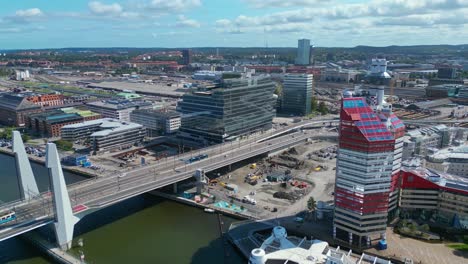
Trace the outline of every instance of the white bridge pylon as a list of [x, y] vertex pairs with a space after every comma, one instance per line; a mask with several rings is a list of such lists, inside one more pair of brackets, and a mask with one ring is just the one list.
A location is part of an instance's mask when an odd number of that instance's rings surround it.
[[52, 182], [52, 186], [56, 216], [54, 226], [58, 244], [62, 249], [66, 250], [71, 248], [72, 239], [73, 239], [74, 226], [80, 219], [73, 215], [71, 204], [67, 188], [58, 153], [55, 144], [48, 142], [46, 150], [46, 165], [49, 170], [49, 174]]
[[13, 131], [12, 136], [12, 149], [15, 155], [16, 166], [17, 174], [20, 179], [20, 190], [23, 200], [30, 200], [35, 196], [39, 195], [39, 191], [37, 185], [30, 163], [28, 159], [20, 132], [16, 131]]

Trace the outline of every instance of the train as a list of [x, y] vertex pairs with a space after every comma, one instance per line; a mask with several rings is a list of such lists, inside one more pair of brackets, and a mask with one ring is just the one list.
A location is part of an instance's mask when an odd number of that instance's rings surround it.
[[0, 225], [7, 223], [16, 219], [16, 215], [15, 212], [10, 212], [6, 214], [0, 216]]
[[208, 154], [202, 154], [191, 158], [187, 160], [186, 159], [186, 163], [189, 163], [187, 164], [194, 162], [207, 158], [208, 158]]

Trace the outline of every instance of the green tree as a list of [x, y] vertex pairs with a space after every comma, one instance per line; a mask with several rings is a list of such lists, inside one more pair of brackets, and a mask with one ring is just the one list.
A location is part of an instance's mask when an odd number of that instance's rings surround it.
[[[307, 202], [307, 208], [309, 211], [309, 213], [314, 213], [317, 207], [315, 199], [312, 197], [311, 196]], [[315, 218], [315, 213], [314, 216]]]
[[315, 97], [312, 97], [311, 104], [311, 111], [314, 112], [318, 110], [318, 103]]
[[28, 134], [22, 134], [22, 139], [24, 143], [28, 142], [31, 138]]
[[328, 109], [323, 101], [321, 101], [318, 106], [318, 111], [322, 114], [326, 114], [328, 113]]
[[0, 138], [2, 138], [10, 140], [12, 139], [12, 133], [15, 128], [13, 127], [6, 127], [6, 129], [5, 127], [1, 133], [0, 131]]
[[278, 96], [282, 94], [282, 90], [283, 88], [282, 84], [278, 83], [277, 82], [276, 87], [274, 93], [274, 94], [278, 95]]
[[69, 141], [63, 140], [58, 140], [54, 142], [56, 145], [58, 149], [65, 151], [69, 151], [73, 150], [73, 143]]
[[421, 226], [420, 229], [421, 230], [427, 232], [431, 229], [430, 228], [428, 224], [425, 224]]

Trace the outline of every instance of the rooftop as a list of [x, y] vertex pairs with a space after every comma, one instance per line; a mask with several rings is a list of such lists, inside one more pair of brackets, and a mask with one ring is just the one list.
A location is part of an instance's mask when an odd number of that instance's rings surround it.
[[85, 127], [94, 126], [99, 126], [100, 131], [94, 132], [90, 137], [102, 137], [107, 136], [113, 133], [139, 128], [143, 128], [143, 126], [135, 123], [130, 122], [126, 122], [114, 119], [108, 118], [104, 118], [102, 119], [92, 120], [74, 124], [64, 126], [62, 129], [69, 129]]
[[432, 155], [431, 157], [437, 160], [448, 160], [450, 159], [467, 160], [468, 163], [468, 145], [464, 145], [456, 148], [449, 148], [443, 149]]
[[98, 101], [94, 102], [90, 102], [86, 103], [87, 105], [104, 108], [114, 110], [118, 110], [131, 108], [145, 106], [149, 106], [153, 104], [151, 102], [141, 101], [136, 101], [124, 100], [116, 99], [114, 100]]
[[460, 176], [457, 176], [446, 173], [438, 172], [433, 170], [420, 167], [421, 168], [406, 170], [435, 184], [439, 185], [439, 186], [453, 189], [468, 192], [468, 178]]

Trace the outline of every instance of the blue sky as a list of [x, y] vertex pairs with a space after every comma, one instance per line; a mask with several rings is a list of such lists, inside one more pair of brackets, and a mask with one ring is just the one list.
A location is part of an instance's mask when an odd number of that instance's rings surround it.
[[445, 44], [468, 44], [468, 0], [103, 0], [99, 1], [77, 0], [18, 0], [16, 1], [3, 1], [0, 13], [0, 49], [54, 48], [69, 47], [204, 47], [231, 46], [240, 47], [265, 46], [266, 41], [269, 46], [288, 47], [296, 46], [298, 38], [310, 38], [316, 46], [345, 47], [360, 45], [384, 46], [390, 45]]

